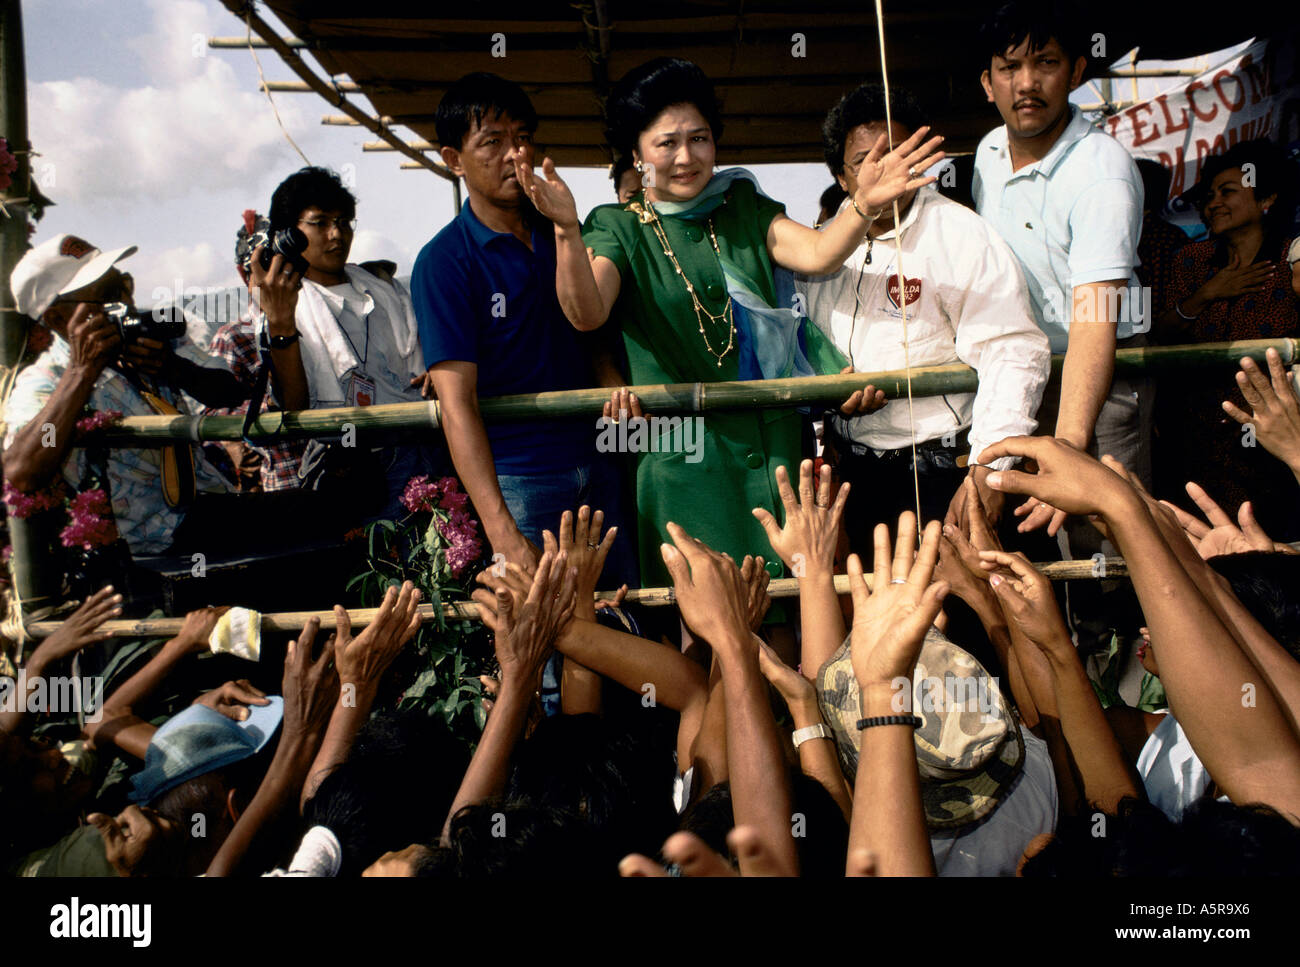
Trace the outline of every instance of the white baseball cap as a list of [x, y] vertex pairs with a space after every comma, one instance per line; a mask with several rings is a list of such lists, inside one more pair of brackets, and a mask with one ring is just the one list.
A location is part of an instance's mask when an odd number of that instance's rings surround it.
[[135, 253], [138, 248], [133, 245], [108, 252], [102, 252], [79, 237], [69, 234], [61, 234], [28, 251], [11, 273], [11, 286], [17, 311], [36, 320], [60, 297], [84, 288], [101, 278], [118, 262]]

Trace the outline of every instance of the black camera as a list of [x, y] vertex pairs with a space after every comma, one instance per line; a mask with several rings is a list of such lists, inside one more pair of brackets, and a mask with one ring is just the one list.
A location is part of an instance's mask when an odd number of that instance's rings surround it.
[[297, 274], [305, 275], [309, 268], [308, 262], [301, 256], [309, 244], [309, 240], [301, 230], [294, 226], [274, 232], [257, 232], [248, 239], [248, 257], [251, 262], [251, 252], [262, 246], [259, 262], [264, 271], [269, 270], [274, 255], [280, 255], [286, 264], [290, 265]]
[[158, 308], [151, 310], [139, 310], [121, 302], [105, 304], [104, 309], [105, 315], [117, 326], [123, 345], [131, 344], [141, 337], [161, 341], [169, 341], [185, 335], [187, 328], [185, 319], [179, 308]]

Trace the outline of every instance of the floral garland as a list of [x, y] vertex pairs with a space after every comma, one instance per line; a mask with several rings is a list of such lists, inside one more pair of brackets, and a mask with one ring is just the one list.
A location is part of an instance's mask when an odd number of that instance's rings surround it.
[[[58, 509], [66, 509], [69, 521], [59, 534], [61, 544], [68, 548], [79, 548], [88, 552], [113, 544], [119, 537], [109, 495], [103, 486], [92, 486], [71, 495], [62, 478], [56, 478], [49, 486], [32, 492], [21, 492], [8, 480], [4, 481], [3, 500], [8, 518], [23, 519]], [[114, 424], [124, 416], [120, 411], [92, 411], [76, 422], [77, 433], [84, 435]], [[12, 553], [12, 546], [6, 546], [3, 553], [6, 563]]]

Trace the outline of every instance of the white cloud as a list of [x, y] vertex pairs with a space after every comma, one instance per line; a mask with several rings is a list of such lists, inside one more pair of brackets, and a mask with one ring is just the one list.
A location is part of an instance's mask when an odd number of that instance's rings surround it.
[[186, 289], [232, 286], [239, 283], [233, 264], [233, 243], [229, 252], [219, 252], [207, 242], [189, 246], [179, 246], [167, 249], [151, 249], [145, 243], [124, 267], [133, 275], [136, 283], [135, 300], [138, 305], [147, 307], [171, 301], [178, 290], [183, 296]]
[[[207, 51], [205, 38], [213, 32], [208, 13], [200, 3], [152, 1], [153, 29], [128, 41], [151, 83], [131, 88], [88, 77], [34, 84], [29, 92], [32, 142], [41, 155], [36, 172], [47, 194], [66, 205], [111, 204], [117, 199], [146, 199], [152, 204], [250, 185], [267, 169], [284, 168], [295, 156], [275, 120], [267, 99], [237, 75], [228, 61]], [[283, 96], [277, 102], [286, 127], [300, 141], [310, 132], [302, 106]]]
[[414, 252], [407, 246], [378, 231], [360, 228], [356, 231], [349, 257], [350, 262], [358, 263], [370, 260], [388, 260], [397, 263], [399, 275], [409, 272], [414, 260]]

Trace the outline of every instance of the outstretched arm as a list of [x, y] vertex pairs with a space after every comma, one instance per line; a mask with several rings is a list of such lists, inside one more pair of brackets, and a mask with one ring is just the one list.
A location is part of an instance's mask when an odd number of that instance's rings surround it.
[[1141, 497], [1115, 472], [1055, 439], [1022, 437], [1005, 440], [985, 450], [980, 462], [1005, 455], [1032, 457], [1040, 469], [1036, 475], [1011, 470], [991, 475], [990, 485], [1014, 493], [1029, 493], [1071, 514], [1100, 514], [1125, 557], [1153, 639], [1179, 643], [1161, 653], [1161, 676], [1169, 701], [1196, 752], [1221, 788], [1237, 803], [1261, 802], [1300, 818], [1300, 746], [1273, 693], [1162, 538]]
[[[944, 582], [932, 583], [940, 536], [940, 524], [933, 520], [927, 528], [918, 554], [916, 548], [916, 517], [905, 511], [899, 518], [896, 544], [891, 557], [888, 525], [878, 524], [874, 533], [874, 591], [868, 591], [858, 555], [849, 555], [848, 571], [853, 598], [852, 665], [861, 693], [862, 714], [865, 721], [911, 713], [912, 675], [926, 635], [950, 587]], [[846, 871], [853, 875], [871, 864], [883, 875], [933, 876], [935, 869], [921, 796], [913, 727], [903, 724], [870, 724], [862, 730]]]
[[566, 554], [543, 553], [525, 601], [521, 601], [503, 586], [492, 595], [483, 589], [475, 591], [472, 598], [479, 603], [481, 619], [495, 632], [495, 649], [501, 669], [501, 685], [490, 717], [444, 823], [441, 838], [445, 845], [452, 820], [458, 811], [499, 793], [505, 787], [511, 755], [523, 729], [531, 697], [540, 685], [542, 672], [559, 630], [570, 620], [575, 603], [576, 569], [569, 568]]

